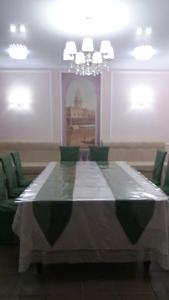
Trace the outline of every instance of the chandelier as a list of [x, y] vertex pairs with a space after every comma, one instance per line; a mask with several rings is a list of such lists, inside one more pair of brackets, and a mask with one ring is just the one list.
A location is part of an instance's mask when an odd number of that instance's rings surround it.
[[76, 43], [73, 41], [68, 41], [64, 50], [63, 55], [63, 59], [64, 61], [68, 61], [70, 63], [69, 72], [72, 72], [78, 75], [84, 76], [97, 75], [101, 73], [103, 69], [109, 69], [109, 64], [114, 58], [114, 51], [111, 45], [111, 42], [107, 40], [103, 40], [100, 45], [100, 51], [95, 51], [94, 48], [94, 44], [93, 39], [89, 36], [88, 36], [83, 39], [81, 51], [77, 51]]

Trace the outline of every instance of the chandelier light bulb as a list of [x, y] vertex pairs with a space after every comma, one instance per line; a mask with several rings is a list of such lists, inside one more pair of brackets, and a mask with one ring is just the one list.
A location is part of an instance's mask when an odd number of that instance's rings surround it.
[[95, 64], [101, 64], [103, 60], [102, 61], [102, 56], [100, 52], [95, 52], [93, 53], [92, 62]]
[[72, 61], [74, 58], [74, 56], [68, 53], [66, 48], [65, 47], [63, 54], [63, 60], [66, 61]]
[[11, 44], [8, 49], [8, 53], [11, 58], [18, 60], [23, 60], [27, 58], [29, 52], [26, 46], [21, 44]]
[[75, 63], [80, 65], [85, 63], [85, 57], [83, 52], [77, 52], [76, 55], [75, 59]]
[[87, 52], [93, 52], [94, 50], [93, 39], [90, 37], [86, 37], [83, 39], [82, 46], [82, 51]]
[[66, 50], [69, 55], [72, 55], [76, 54], [77, 50], [76, 45], [74, 41], [68, 41], [66, 44]]
[[109, 53], [103, 55], [104, 59], [107, 60], [113, 60], [114, 58], [114, 49], [111, 47], [109, 51]]
[[108, 54], [110, 52], [111, 46], [111, 42], [107, 40], [103, 40], [101, 43], [100, 50], [100, 52], [104, 54]]

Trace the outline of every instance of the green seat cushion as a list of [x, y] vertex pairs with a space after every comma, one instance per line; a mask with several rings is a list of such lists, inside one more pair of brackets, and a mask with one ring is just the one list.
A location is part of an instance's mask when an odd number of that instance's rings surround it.
[[66, 161], [73, 161], [71, 162], [79, 161], [80, 157], [80, 147], [76, 146], [60, 146], [61, 161], [63, 162]]
[[109, 147], [105, 146], [99, 146], [101, 147], [95, 146], [91, 146], [89, 149], [89, 159], [92, 161], [108, 161], [108, 157]]

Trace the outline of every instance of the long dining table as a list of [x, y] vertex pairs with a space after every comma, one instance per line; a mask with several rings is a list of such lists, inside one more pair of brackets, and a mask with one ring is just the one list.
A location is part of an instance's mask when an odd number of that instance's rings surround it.
[[52, 264], [57, 263], [116, 262], [136, 262], [155, 261], [161, 265], [164, 269], [169, 269], [169, 202], [168, 198], [159, 188], [129, 165], [128, 163], [120, 161], [112, 162], [102, 162], [98, 163], [90, 161], [79, 161], [75, 163], [71, 162], [63, 163], [51, 162], [23, 193], [16, 199], [18, 206], [13, 224], [13, 231], [19, 236], [20, 242], [19, 265], [19, 272], [23, 272], [27, 270], [32, 263]]

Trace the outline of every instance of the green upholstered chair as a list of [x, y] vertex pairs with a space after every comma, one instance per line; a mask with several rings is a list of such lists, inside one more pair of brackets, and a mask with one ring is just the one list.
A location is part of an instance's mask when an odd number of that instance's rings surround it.
[[29, 186], [32, 181], [25, 178], [23, 171], [23, 170], [22, 166], [19, 152], [11, 152], [11, 156], [12, 156], [15, 168], [16, 173], [17, 181], [19, 187], [25, 187], [25, 189], [28, 185]]
[[7, 198], [7, 192], [5, 183], [6, 179], [6, 178], [2, 170], [2, 167], [0, 167], [0, 201], [6, 200]]
[[18, 187], [16, 175], [11, 155], [10, 154], [8, 155], [2, 156], [1, 155], [0, 160], [2, 164], [3, 171], [6, 177], [6, 183], [8, 195], [9, 200], [11, 198], [15, 198], [19, 196], [24, 190], [24, 188]]
[[109, 147], [107, 146], [90, 146], [89, 149], [89, 157], [90, 161], [104, 161], [104, 162], [108, 161], [108, 157]]
[[76, 146], [60, 146], [60, 152], [61, 158], [61, 162], [71, 161], [74, 162], [79, 161], [80, 157], [80, 147]]
[[167, 152], [158, 150], [156, 154], [156, 155], [153, 171], [152, 178], [152, 182], [158, 186], [162, 185], [161, 184], [161, 180], [163, 167], [164, 162]]
[[18, 239], [16, 235], [13, 233], [12, 229], [12, 225], [15, 214], [17, 208], [17, 204], [14, 201], [14, 199], [8, 199], [7, 197], [7, 193], [5, 183], [5, 178], [4, 174], [0, 168], [0, 244], [13, 244], [18, 243]]
[[164, 183], [162, 187], [162, 189], [168, 196], [169, 194], [169, 160], [168, 162], [165, 175]]

